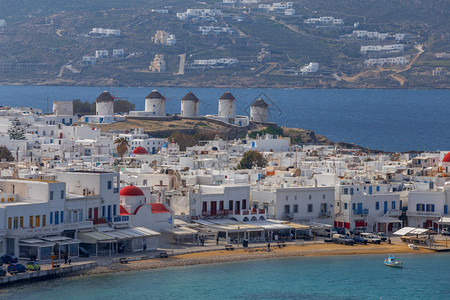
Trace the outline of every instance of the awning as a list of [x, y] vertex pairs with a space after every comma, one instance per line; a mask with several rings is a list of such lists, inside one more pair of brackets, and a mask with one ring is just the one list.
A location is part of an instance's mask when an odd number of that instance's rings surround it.
[[416, 234], [422, 234], [428, 231], [428, 229], [419, 228], [409, 227], [405, 227], [393, 233], [395, 235], [399, 235]]
[[84, 243], [96, 244], [97, 243], [109, 243], [116, 242], [116, 239], [112, 237], [101, 232], [95, 231], [91, 231], [93, 232], [79, 232], [78, 234], [78, 238]]
[[450, 225], [450, 217], [441, 217], [439, 221], [436, 223]]
[[291, 222], [286, 223], [283, 225], [286, 225], [292, 228], [292, 229], [301, 230], [309, 230], [311, 227], [307, 225], [299, 224]]
[[392, 217], [382, 216], [384, 217], [379, 217], [375, 218], [375, 222], [380, 223], [402, 223], [402, 221], [398, 219]]
[[159, 236], [160, 234], [160, 233], [153, 230], [147, 229], [149, 228], [141, 227], [133, 227], [134, 230], [144, 233], [147, 236]]
[[177, 227], [173, 229], [173, 233], [174, 235], [185, 236], [190, 236], [195, 235], [199, 233], [197, 230], [193, 229], [183, 226], [181, 227]]
[[35, 239], [31, 238], [29, 239], [22, 239], [18, 242], [20, 243], [35, 244], [40, 244], [45, 243], [45, 241], [40, 239]]
[[261, 227], [265, 230], [290, 230], [291, 228], [291, 227], [285, 224], [275, 223], [267, 221], [256, 221], [252, 222], [249, 222], [249, 224], [256, 226]]

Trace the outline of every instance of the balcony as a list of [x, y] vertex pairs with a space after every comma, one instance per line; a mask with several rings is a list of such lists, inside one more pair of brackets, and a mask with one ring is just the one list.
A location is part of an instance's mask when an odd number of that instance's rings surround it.
[[320, 211], [319, 213], [319, 217], [331, 217], [331, 211]]
[[369, 209], [354, 209], [353, 212], [353, 214], [358, 215], [368, 215], [369, 211]]
[[214, 211], [202, 211], [202, 216], [206, 217], [215, 216], [223, 216], [228, 215], [228, 214], [233, 211], [227, 210], [218, 210]]

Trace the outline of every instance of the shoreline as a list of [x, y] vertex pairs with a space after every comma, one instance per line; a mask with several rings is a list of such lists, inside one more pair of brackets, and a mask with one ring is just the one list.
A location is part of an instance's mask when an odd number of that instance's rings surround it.
[[354, 255], [371, 255], [395, 253], [406, 253], [429, 254], [435, 253], [431, 250], [422, 248], [419, 250], [412, 250], [406, 245], [391, 245], [387, 244], [377, 245], [357, 245], [351, 246], [331, 244], [310, 244], [308, 245], [288, 245], [284, 248], [271, 247], [271, 252], [263, 251], [268, 249], [264, 246], [245, 249], [239, 248], [232, 251], [220, 250], [208, 250], [184, 254], [178, 254], [164, 258], [160, 258], [132, 261], [126, 264], [112, 263], [108, 265], [98, 266], [96, 268], [67, 276], [77, 275], [86, 276], [107, 274], [121, 272], [138, 271], [176, 267], [180, 267], [207, 264], [215, 264], [253, 260], [262, 260], [289, 257], [296, 257], [300, 256], [305, 257], [333, 256]]
[[[228, 89], [232, 88], [245, 89], [271, 89], [304, 90], [449, 90], [450, 87], [405, 87], [367, 86], [353, 87], [335, 86], [307, 87], [276, 85], [278, 86], [266, 85], [256, 85], [252, 86], [244, 85], [240, 86], [235, 84], [223, 85], [194, 85], [164, 84], [154, 84], [146, 86], [140, 85], [129, 85], [117, 84], [113, 87], [128, 88], [146, 88], [150, 87], [179, 88], [189, 88]], [[30, 83], [10, 82], [6, 82], [0, 81], [0, 86], [35, 86], [73, 87], [110, 87], [110, 85], [104, 84], [91, 84], [87, 85], [81, 84], [75, 84], [75, 82], [58, 83], [54, 82], [34, 82]]]

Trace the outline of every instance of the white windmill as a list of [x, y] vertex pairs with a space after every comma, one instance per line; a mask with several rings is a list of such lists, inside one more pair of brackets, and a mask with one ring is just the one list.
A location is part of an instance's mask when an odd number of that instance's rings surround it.
[[218, 116], [221, 117], [225, 117], [229, 119], [234, 118], [236, 118], [236, 100], [234, 96], [229, 92], [227, 90], [219, 99], [219, 103]]
[[181, 100], [181, 117], [186, 117], [195, 118], [199, 116], [199, 100], [190, 90]]
[[266, 103], [262, 98], [257, 98], [253, 103], [250, 108], [250, 121], [261, 123], [267, 123], [269, 119], [269, 111], [268, 106], [270, 105]]
[[114, 114], [114, 98], [109, 92], [105, 91], [96, 98], [96, 114], [100, 116], [113, 116]]
[[145, 111], [150, 113], [153, 116], [165, 116], [165, 99], [155, 88], [150, 94], [146, 96], [145, 101]]

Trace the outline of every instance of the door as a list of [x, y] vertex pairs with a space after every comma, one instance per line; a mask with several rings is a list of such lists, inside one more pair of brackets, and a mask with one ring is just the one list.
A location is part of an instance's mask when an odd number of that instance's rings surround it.
[[384, 203], [384, 213], [386, 213], [388, 208], [388, 204], [386, 200]]
[[111, 205], [108, 205], [107, 214], [107, 220], [110, 221], [111, 221]]
[[369, 186], [369, 194], [372, 194], [372, 186]]
[[98, 219], [98, 207], [95, 207], [94, 210], [94, 219]]
[[217, 211], [216, 212], [217, 208], [217, 201], [211, 201], [211, 213], [212, 215], [216, 215]]
[[362, 203], [357, 203], [357, 210], [359, 214], [362, 214]]
[[235, 210], [238, 212], [240, 212], [240, 201], [235, 201]]

